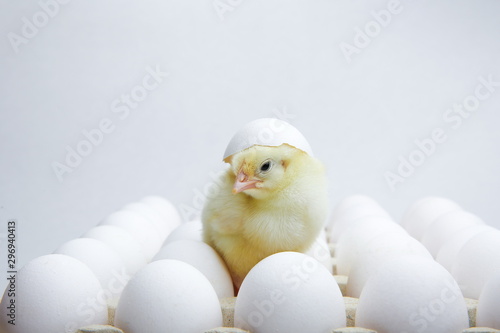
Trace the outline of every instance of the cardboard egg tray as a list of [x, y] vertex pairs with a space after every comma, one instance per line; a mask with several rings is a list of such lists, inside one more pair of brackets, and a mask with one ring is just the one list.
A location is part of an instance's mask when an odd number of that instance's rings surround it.
[[[356, 310], [359, 298], [355, 298], [346, 296], [346, 290], [348, 277], [343, 275], [336, 275], [335, 259], [332, 258], [333, 273], [342, 293], [344, 300], [346, 312], [346, 321], [347, 327], [332, 330], [332, 333], [377, 333], [377, 331], [369, 329], [354, 326], [355, 322]], [[224, 327], [220, 327], [207, 330], [203, 333], [252, 333], [245, 330], [234, 328], [234, 309], [236, 297], [224, 298], [220, 300], [221, 308], [223, 316], [223, 323]], [[463, 331], [462, 333], [500, 333], [500, 330], [483, 327], [475, 327], [476, 323], [476, 312], [478, 301], [474, 299], [465, 298], [467, 306], [469, 318], [469, 324], [470, 328]], [[115, 307], [108, 307], [109, 319], [109, 325], [93, 325], [80, 328], [76, 333], [125, 333], [120, 329], [112, 326], [114, 319]], [[333, 258], [335, 244], [329, 244], [331, 254]]]

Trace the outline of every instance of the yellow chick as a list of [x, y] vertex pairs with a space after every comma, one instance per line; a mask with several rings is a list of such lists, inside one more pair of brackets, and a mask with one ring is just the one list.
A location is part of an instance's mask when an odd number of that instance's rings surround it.
[[321, 162], [301, 150], [286, 144], [277, 147], [253, 146], [231, 156], [225, 161], [230, 163], [230, 167], [221, 179], [221, 188], [217, 195], [207, 200], [202, 215], [204, 241], [213, 247], [224, 259], [230, 271], [237, 291], [248, 272], [262, 259], [277, 252], [288, 251], [304, 252], [311, 246], [324, 224], [328, 209], [325, 171]]

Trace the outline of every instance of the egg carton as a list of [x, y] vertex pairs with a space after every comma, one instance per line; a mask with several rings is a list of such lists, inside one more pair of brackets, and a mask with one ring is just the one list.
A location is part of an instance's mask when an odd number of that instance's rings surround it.
[[[224, 327], [209, 329], [203, 333], [241, 333], [245, 332], [250, 333], [248, 331], [233, 327], [234, 323], [234, 311], [236, 296], [229, 298], [224, 298], [220, 300], [223, 317], [223, 323]], [[355, 318], [358, 299], [350, 297], [344, 296], [344, 304], [346, 309], [346, 319], [347, 327], [332, 330], [332, 333], [377, 333], [376, 331], [359, 327], [355, 327]], [[471, 328], [464, 330], [463, 333], [500, 333], [500, 330], [481, 327], [475, 327], [475, 319], [477, 304], [478, 300], [466, 299], [469, 317], [469, 323]], [[124, 333], [121, 329], [108, 325], [93, 325], [79, 329], [78, 333]], [[343, 294], [345, 294], [347, 280], [347, 276], [335, 275], [335, 277]], [[110, 323], [112, 323], [114, 318], [114, 307], [109, 307]]]
[[[336, 274], [336, 267], [334, 255], [335, 248], [335, 244], [329, 243], [329, 247], [332, 258], [332, 272], [343, 296], [346, 313], [346, 323], [347, 327], [332, 330], [332, 333], [377, 333], [377, 331], [359, 327], [355, 327], [355, 323], [356, 311], [358, 303], [358, 298], [350, 297], [346, 295], [348, 276]], [[223, 327], [208, 329], [203, 333], [251, 333], [251, 332], [234, 327], [234, 313], [236, 297], [220, 298], [221, 309], [223, 317]], [[500, 330], [483, 327], [475, 327], [476, 323], [476, 313], [478, 300], [465, 298], [468, 312], [470, 328], [463, 330], [463, 333], [500, 333]], [[125, 333], [120, 329], [113, 326], [114, 317], [116, 306], [111, 306], [108, 308], [109, 320], [109, 325], [93, 325], [80, 328], [76, 333]]]

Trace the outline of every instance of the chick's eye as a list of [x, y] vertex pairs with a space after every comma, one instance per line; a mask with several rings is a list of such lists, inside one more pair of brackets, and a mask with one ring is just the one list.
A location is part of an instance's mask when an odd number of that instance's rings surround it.
[[266, 172], [270, 170], [271, 166], [271, 161], [266, 161], [261, 165], [260, 170], [262, 172]]

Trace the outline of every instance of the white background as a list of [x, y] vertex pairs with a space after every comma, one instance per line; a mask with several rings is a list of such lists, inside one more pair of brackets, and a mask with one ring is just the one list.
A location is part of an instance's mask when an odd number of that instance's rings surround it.
[[[389, 1], [266, 0], [234, 1], [233, 10], [225, 12], [222, 21], [211, 0], [171, 1], [74, 1], [60, 5], [57, 13], [16, 51], [9, 40], [9, 32], [22, 36], [23, 16], [31, 22], [46, 1], [0, 1], [0, 7], [0, 211], [3, 254], [5, 250], [6, 223], [10, 218], [18, 219], [18, 267], [40, 255], [49, 254], [62, 243], [79, 236], [122, 205], [152, 194], [165, 196], [181, 209], [198, 209], [200, 196], [211, 181], [210, 173], [221, 169], [223, 152], [232, 135], [247, 122], [258, 118], [275, 116], [275, 110], [285, 110], [295, 117], [287, 119], [307, 137], [314, 151], [328, 169], [332, 207], [346, 195], [361, 193], [374, 197], [398, 222], [407, 207], [421, 196], [434, 195], [448, 197], [495, 226], [500, 228], [500, 148], [500, 86], [456, 130], [442, 118], [446, 110], [473, 94], [481, 76], [500, 82], [500, 1], [402, 1], [387, 25], [374, 33], [370, 43], [347, 61], [340, 48], [341, 42], [353, 44], [357, 29], [377, 26], [372, 13], [387, 9]], [[392, 191], [384, 177], [385, 172], [397, 172], [400, 154], [407, 158], [417, 148], [414, 141], [429, 138], [434, 128], [442, 128], [448, 138]], [[53, 169], [53, 162], [65, 163], [67, 145], [73, 149], [85, 138], [81, 131], [95, 129], [107, 117], [115, 127], [71, 173], [65, 173], [60, 182]], [[124, 119], [112, 110], [113, 102], [142, 84], [147, 68], [157, 67], [170, 74]], [[7, 270], [3, 258], [0, 267]]]

